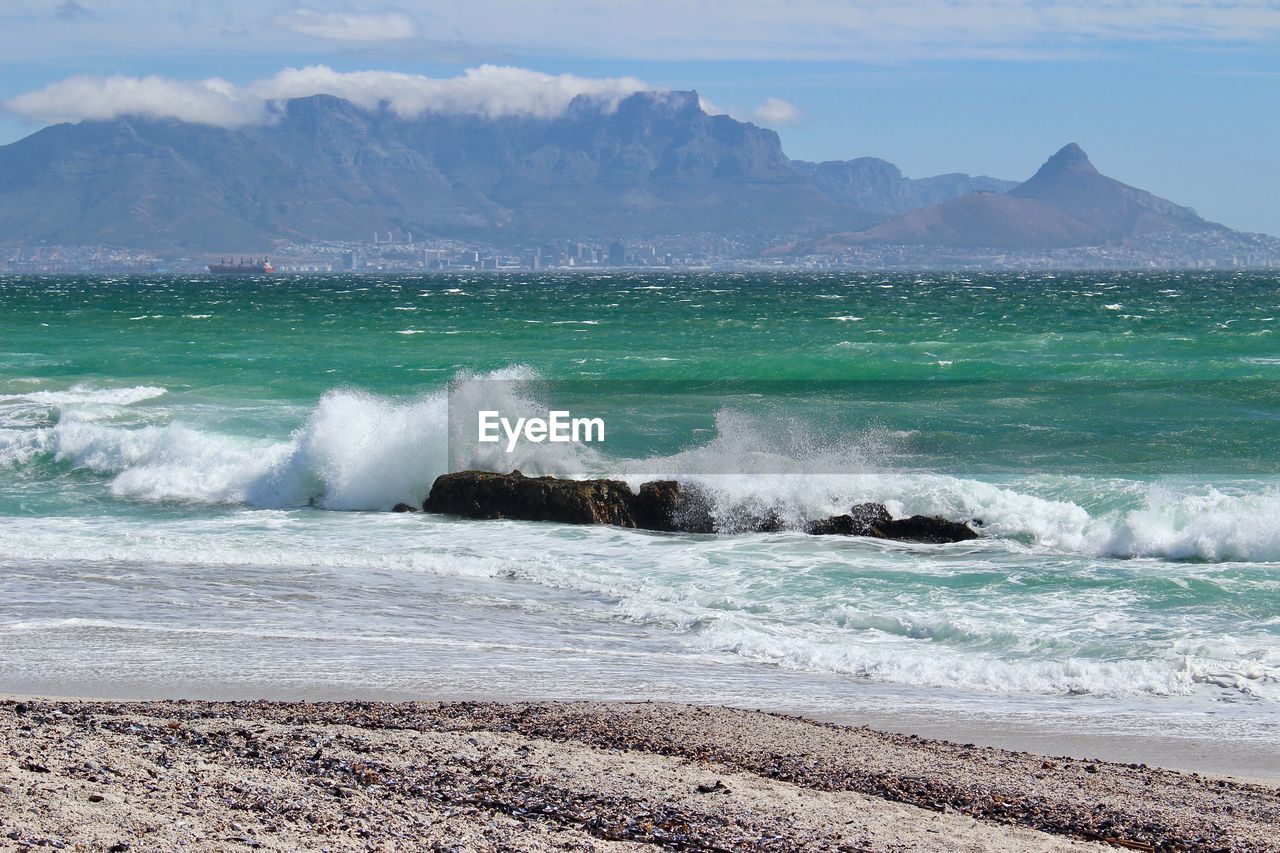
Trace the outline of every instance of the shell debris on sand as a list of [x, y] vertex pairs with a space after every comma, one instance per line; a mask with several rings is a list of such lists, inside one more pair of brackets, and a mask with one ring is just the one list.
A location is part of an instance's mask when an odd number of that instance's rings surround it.
[[738, 710], [653, 703], [478, 703], [94, 702], [29, 700], [0, 702], [0, 849], [213, 850], [623, 849], [643, 844], [682, 850], [1053, 850], [1113, 845], [1136, 850], [1280, 850], [1280, 793], [1275, 788], [1136, 766], [1029, 755]]

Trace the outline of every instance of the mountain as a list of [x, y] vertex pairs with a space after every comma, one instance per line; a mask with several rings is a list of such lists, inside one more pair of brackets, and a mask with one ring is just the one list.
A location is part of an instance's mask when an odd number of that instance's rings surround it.
[[774, 131], [703, 111], [696, 92], [645, 92], [613, 105], [579, 96], [556, 118], [500, 117], [429, 113], [405, 119], [388, 110], [367, 111], [339, 98], [321, 95], [286, 101], [271, 124], [228, 129], [169, 120], [133, 117], [51, 126], [0, 149], [0, 244], [104, 244], [155, 249], [250, 252], [282, 239], [356, 240], [385, 231], [512, 242], [531, 239], [634, 236], [700, 232], [761, 235], [763, 240], [785, 235], [865, 228], [903, 210], [984, 188], [1002, 188], [1002, 182], [956, 174], [912, 181], [887, 162], [868, 158], [840, 163], [812, 164], [788, 160]]
[[1011, 197], [1041, 201], [1067, 211], [1101, 232], [1105, 242], [1117, 242], [1147, 235], [1174, 232], [1199, 232], [1224, 228], [1200, 218], [1194, 211], [1099, 173], [1079, 145], [1070, 143], [1051, 156], [1032, 178], [1008, 191]]
[[982, 192], [965, 195], [907, 213], [860, 231], [835, 233], [787, 247], [793, 253], [837, 253], [856, 246], [882, 244], [1018, 250], [1037, 250], [1091, 246], [1121, 245], [1135, 241], [1191, 235], [1235, 234], [1225, 227], [1202, 219], [1192, 210], [1100, 174], [1080, 147], [1072, 142], [1050, 157], [1032, 178], [1002, 193]]
[[1046, 202], [993, 193], [973, 193], [944, 203], [913, 211], [862, 232], [831, 234], [808, 243], [803, 254], [835, 254], [853, 245], [880, 243], [898, 245], [943, 246], [953, 248], [987, 247], [992, 248], [1042, 249], [1100, 244], [1104, 241], [1103, 232], [1067, 211]]
[[815, 163], [792, 161], [792, 165], [826, 196], [836, 202], [869, 213], [896, 215], [949, 200], [973, 192], [1003, 192], [1017, 186], [1017, 182], [982, 176], [953, 173], [920, 179], [909, 179], [893, 164], [879, 158], [863, 157], [852, 160]]

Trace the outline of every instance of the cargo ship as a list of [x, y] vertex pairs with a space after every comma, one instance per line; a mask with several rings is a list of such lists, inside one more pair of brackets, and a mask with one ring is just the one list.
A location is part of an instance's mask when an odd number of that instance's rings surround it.
[[271, 274], [277, 272], [271, 264], [268, 258], [264, 257], [260, 259], [249, 259], [241, 258], [237, 263], [233, 263], [224, 258], [218, 263], [207, 266], [212, 274], [230, 275]]

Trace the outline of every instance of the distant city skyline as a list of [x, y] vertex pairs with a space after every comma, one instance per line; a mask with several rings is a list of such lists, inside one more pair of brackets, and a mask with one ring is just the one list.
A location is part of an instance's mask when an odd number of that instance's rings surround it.
[[[893, 162], [914, 178], [956, 170], [1022, 181], [1061, 144], [1079, 141], [1107, 173], [1196, 209], [1204, 217], [1240, 229], [1280, 235], [1280, 161], [1272, 118], [1280, 100], [1280, 2], [1067, 3], [992, 2], [754, 2], [695, 4], [670, 2], [488, 3], [224, 3], [215, 11], [185, 0], [161, 4], [144, 0], [10, 0], [0, 11], [0, 145], [17, 140], [54, 119], [76, 119], [139, 97], [182, 106], [206, 117], [226, 108], [225, 122], [252, 121], [256, 100], [325, 88], [315, 72], [281, 74], [282, 69], [325, 65], [348, 97], [396, 98], [395, 79], [384, 74], [344, 77], [355, 72], [396, 72], [444, 81], [429, 96], [461, 109], [483, 100], [484, 108], [513, 109], [525, 91], [543, 92], [533, 109], [551, 109], [575, 90], [612, 95], [643, 87], [698, 90], [709, 107], [778, 130], [788, 156], [815, 161], [877, 155]], [[485, 65], [501, 66], [475, 85], [447, 82], [474, 78]], [[573, 75], [547, 85], [538, 75]]]

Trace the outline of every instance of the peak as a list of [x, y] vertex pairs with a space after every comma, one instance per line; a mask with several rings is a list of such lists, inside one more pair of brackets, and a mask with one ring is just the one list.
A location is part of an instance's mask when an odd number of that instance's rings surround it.
[[1059, 150], [1046, 161], [1037, 174], [1045, 174], [1069, 171], [1082, 172], [1097, 172], [1085, 152], [1077, 143], [1070, 143]]
[[1073, 142], [1066, 145], [1053, 155], [1051, 159], [1064, 162], [1081, 163], [1088, 163], [1089, 159], [1087, 154], [1078, 144]]

